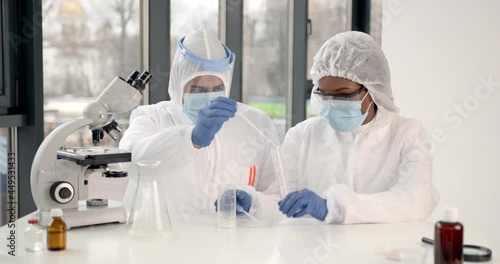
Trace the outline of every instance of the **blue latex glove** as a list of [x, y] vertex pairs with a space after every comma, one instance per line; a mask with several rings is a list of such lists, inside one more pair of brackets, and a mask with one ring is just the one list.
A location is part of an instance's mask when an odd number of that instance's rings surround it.
[[209, 146], [215, 135], [220, 129], [225, 121], [226, 121], [230, 118], [234, 117], [235, 113], [237, 110], [236, 106], [236, 102], [232, 99], [225, 97], [218, 97], [211, 101], [203, 108], [199, 112], [196, 124], [192, 132], [192, 136], [191, 137], [193, 144], [197, 145], [201, 147]]
[[326, 201], [327, 200], [322, 198], [315, 193], [307, 189], [304, 189], [299, 191], [293, 192], [289, 194], [282, 200], [278, 203], [280, 211], [288, 217], [298, 218], [308, 214], [321, 221], [324, 221], [328, 213]]
[[242, 190], [236, 190], [236, 199], [237, 205], [241, 206], [246, 212], [249, 212], [252, 202], [252, 196], [251, 196], [246, 192]]
[[[236, 201], [237, 205], [241, 206], [246, 212], [249, 212], [252, 202], [252, 196], [251, 196], [246, 192], [242, 190], [237, 189], [236, 192]], [[217, 203], [217, 199], [214, 203], [215, 208], [216, 212], [218, 210]], [[242, 214], [241, 212], [237, 212], [237, 214]]]

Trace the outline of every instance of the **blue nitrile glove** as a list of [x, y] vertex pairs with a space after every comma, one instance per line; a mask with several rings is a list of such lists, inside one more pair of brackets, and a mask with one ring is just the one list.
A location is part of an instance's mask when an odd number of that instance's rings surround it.
[[[252, 202], [252, 196], [250, 195], [246, 192], [242, 190], [237, 189], [236, 192], [236, 204], [240, 206], [247, 212], [249, 212]], [[217, 203], [217, 199], [214, 203], [215, 208], [216, 212], [218, 210]], [[237, 214], [242, 214], [242, 212], [238, 212], [237, 210]]]
[[250, 195], [246, 192], [242, 190], [238, 190], [237, 188], [236, 193], [236, 199], [237, 205], [241, 206], [242, 207], [244, 211], [249, 212], [252, 202], [252, 196]]
[[199, 112], [196, 124], [192, 132], [192, 136], [191, 137], [193, 144], [197, 145], [201, 147], [209, 146], [215, 135], [220, 129], [225, 121], [226, 121], [230, 118], [234, 117], [236, 110], [237, 112], [236, 102], [232, 99], [225, 97], [218, 97], [211, 101], [203, 108]]
[[280, 211], [288, 217], [298, 218], [308, 214], [319, 220], [324, 221], [328, 213], [327, 205], [326, 200], [322, 198], [315, 193], [307, 189], [302, 189], [302, 190], [290, 193], [282, 200], [278, 203]]

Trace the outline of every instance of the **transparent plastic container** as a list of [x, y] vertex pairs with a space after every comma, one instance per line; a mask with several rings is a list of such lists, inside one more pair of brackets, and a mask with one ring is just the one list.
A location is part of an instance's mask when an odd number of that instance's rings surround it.
[[395, 263], [416, 264], [425, 264], [428, 255], [428, 251], [426, 247], [416, 242], [414, 243], [410, 243], [403, 241], [384, 241], [386, 242], [379, 243], [375, 245], [375, 251], [376, 255], [385, 260], [388, 260]]
[[128, 230], [130, 235], [136, 238], [143, 239], [158, 239], [166, 237], [171, 233], [171, 226], [170, 219], [164, 195], [160, 189], [159, 174], [160, 161], [139, 161], [137, 164], [139, 168], [139, 174], [138, 187], [134, 196], [134, 201], [132, 205], [128, 221]]
[[236, 189], [234, 185], [218, 185], [217, 214], [217, 227], [227, 229], [236, 227]]
[[38, 226], [38, 220], [36, 219], [30, 219], [28, 222], [29, 226], [25, 229], [24, 236], [25, 241], [24, 242], [25, 246], [25, 250], [29, 252], [38, 252], [42, 251], [43, 247], [43, 232]]

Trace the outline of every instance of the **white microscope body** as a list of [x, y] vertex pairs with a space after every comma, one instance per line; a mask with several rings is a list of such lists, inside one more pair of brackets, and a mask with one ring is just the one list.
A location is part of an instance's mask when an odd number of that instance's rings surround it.
[[130, 110], [137, 106], [142, 98], [141, 92], [152, 76], [147, 71], [140, 75], [136, 70], [126, 81], [119, 77], [114, 78], [96, 100], [86, 106], [83, 112], [83, 117], [63, 124], [50, 133], [40, 146], [33, 161], [31, 172], [31, 189], [33, 198], [40, 214], [40, 222], [41, 226], [47, 226], [51, 219], [49, 211], [53, 208], [63, 209], [63, 218], [68, 228], [98, 224], [117, 222], [122, 223], [126, 222], [126, 210], [121, 202], [102, 199], [88, 199], [88, 176], [95, 172], [102, 172], [104, 177], [126, 177], [127, 172], [110, 172], [107, 166], [110, 163], [131, 162], [131, 153], [117, 149], [97, 147], [87, 148], [66, 148], [61, 145], [68, 136], [82, 127], [88, 126], [92, 132], [93, 142], [96, 147], [104, 135], [103, 130], [113, 139], [117, 139], [114, 130], [121, 133], [121, 129], [113, 119], [112, 113], [122, 113]]

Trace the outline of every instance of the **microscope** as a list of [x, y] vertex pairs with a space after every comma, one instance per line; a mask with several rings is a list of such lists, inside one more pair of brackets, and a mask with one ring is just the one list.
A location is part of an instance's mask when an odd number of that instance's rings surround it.
[[[91, 174], [100, 172], [103, 177], [115, 178], [128, 176], [126, 171], [110, 171], [108, 164], [130, 162], [132, 153], [114, 148], [99, 147], [100, 140], [104, 138], [104, 131], [114, 140], [118, 138], [116, 133], [120, 133], [123, 129], [114, 121], [113, 113], [124, 113], [136, 107], [142, 98], [142, 92], [153, 75], [146, 71], [141, 74], [135, 70], [126, 81], [120, 77], [115, 77], [96, 100], [86, 106], [83, 112], [83, 117], [65, 123], [58, 127], [45, 138], [36, 153], [31, 170], [31, 190], [33, 198], [40, 214], [40, 225], [47, 226], [51, 219], [50, 212], [52, 208], [59, 208], [63, 210], [63, 218], [68, 228], [116, 222], [121, 223], [126, 222], [126, 210], [121, 202], [104, 199], [88, 199], [88, 179]], [[74, 132], [87, 125], [92, 132], [93, 147], [72, 148], [62, 146], [65, 139]]]

